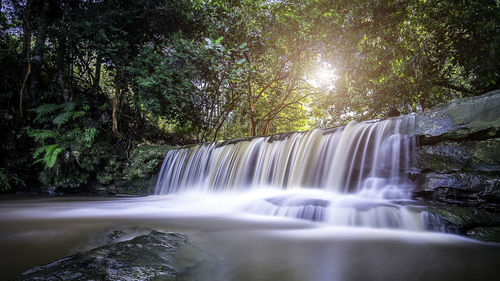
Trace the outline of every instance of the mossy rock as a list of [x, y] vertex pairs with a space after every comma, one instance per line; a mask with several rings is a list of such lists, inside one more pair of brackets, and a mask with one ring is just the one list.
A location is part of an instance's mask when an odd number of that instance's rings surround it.
[[167, 152], [176, 148], [168, 145], [142, 145], [134, 148], [129, 152], [128, 160], [124, 161], [120, 161], [115, 158], [110, 158], [103, 170], [97, 173], [97, 183], [89, 187], [88, 191], [100, 194], [116, 194], [143, 195], [152, 194], [155, 188], [157, 175], [158, 175], [163, 161]]
[[474, 228], [468, 231], [467, 232], [467, 236], [471, 237], [475, 239], [487, 242], [495, 242], [500, 243], [500, 226], [496, 227], [480, 227]]
[[433, 145], [422, 146], [417, 148], [416, 162], [415, 166], [425, 171], [430, 171], [442, 173], [457, 171], [474, 171], [488, 173], [500, 172], [500, 137], [491, 139], [476, 141], [454, 142], [444, 142]]

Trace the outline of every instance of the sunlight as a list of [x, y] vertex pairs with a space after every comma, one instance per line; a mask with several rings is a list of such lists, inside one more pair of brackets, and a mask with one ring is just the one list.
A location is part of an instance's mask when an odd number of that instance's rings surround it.
[[320, 61], [311, 76], [308, 80], [314, 88], [325, 88], [329, 90], [335, 88], [335, 82], [338, 78], [336, 71], [329, 63], [323, 62]]

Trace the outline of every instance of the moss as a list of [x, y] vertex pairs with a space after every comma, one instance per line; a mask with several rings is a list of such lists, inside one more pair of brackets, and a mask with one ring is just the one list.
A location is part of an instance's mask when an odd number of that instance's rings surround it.
[[105, 164], [102, 170], [98, 172], [96, 176], [97, 180], [97, 185], [88, 190], [102, 194], [114, 194], [118, 193], [123, 194], [138, 195], [151, 194], [154, 190], [156, 182], [156, 177], [160, 171], [161, 165], [168, 151], [177, 148], [169, 145], [142, 145], [132, 149], [125, 160], [121, 160], [114, 156], [110, 157]]
[[482, 241], [489, 242], [500, 242], [500, 227], [477, 227], [479, 228], [474, 228], [468, 231], [467, 234], [468, 236]]
[[459, 234], [465, 235], [478, 240], [500, 242], [500, 214], [493, 210], [480, 209], [471, 207], [464, 207], [453, 205], [443, 205], [439, 206], [432, 206], [427, 209], [427, 211], [438, 219], [440, 225], [444, 226], [449, 231]]
[[149, 178], [154, 175], [158, 173], [165, 156], [168, 151], [173, 149], [174, 147], [166, 145], [157, 146], [143, 145], [145, 146], [140, 146], [133, 149], [132, 150], [129, 157], [129, 161], [127, 161], [124, 171], [123, 178], [128, 181], [132, 181], [140, 179]]

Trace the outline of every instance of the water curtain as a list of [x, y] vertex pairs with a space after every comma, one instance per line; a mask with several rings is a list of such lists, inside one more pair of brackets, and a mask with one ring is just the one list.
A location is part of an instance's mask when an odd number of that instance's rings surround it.
[[413, 115], [374, 122], [351, 122], [347, 126], [333, 129], [318, 129], [306, 132], [302, 132], [244, 140], [222, 145], [218, 143], [208, 143], [168, 152], [163, 163], [156, 187], [155, 194], [168, 194], [190, 189], [228, 190], [266, 187], [283, 189], [304, 188], [314, 188], [327, 190], [339, 193], [355, 193], [374, 198], [408, 198], [413, 187], [406, 175], [409, 169], [409, 161], [414, 145], [414, 139], [407, 136], [413, 127], [414, 119]]

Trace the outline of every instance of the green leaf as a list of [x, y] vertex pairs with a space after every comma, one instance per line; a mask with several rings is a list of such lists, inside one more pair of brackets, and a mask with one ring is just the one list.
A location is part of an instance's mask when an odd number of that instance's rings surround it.
[[77, 111], [72, 113], [72, 118], [73, 120], [78, 118], [79, 117], [83, 116], [84, 114], [85, 116], [85, 112], [83, 111]]
[[37, 157], [45, 150], [45, 146], [41, 146], [43, 147], [39, 147], [33, 154], [33, 159], [39, 158]]
[[224, 38], [225, 37], [221, 36], [220, 37], [216, 39], [214, 43], [216, 44], [220, 44], [220, 43]]
[[247, 45], [246, 41], [245, 43], [244, 41], [239, 47], [240, 49], [244, 49]]
[[51, 156], [48, 162], [46, 162], [46, 165], [50, 168], [52, 168], [54, 166], [57, 159], [58, 155], [63, 149], [62, 148], [59, 148], [55, 149], [51, 155]]
[[57, 110], [61, 108], [61, 105], [55, 104], [44, 104], [40, 106], [34, 109], [34, 110], [37, 114], [35, 121], [46, 115], [50, 114]]

